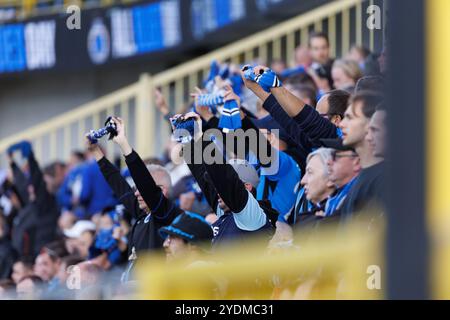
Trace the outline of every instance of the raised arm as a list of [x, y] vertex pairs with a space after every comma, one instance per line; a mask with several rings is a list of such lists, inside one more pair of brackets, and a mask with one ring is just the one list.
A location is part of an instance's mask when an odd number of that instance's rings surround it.
[[204, 148], [211, 142], [207, 142], [197, 141], [199, 142], [190, 141], [192, 142], [188, 145], [183, 146], [183, 155], [184, 159], [188, 166], [192, 174], [196, 180], [202, 191], [208, 203], [213, 210], [216, 211], [218, 203], [218, 195], [216, 190], [211, 180], [208, 176], [205, 165], [201, 163], [195, 163], [192, 150], [200, 150], [203, 152]]
[[[211, 161], [214, 163], [210, 164], [204, 162], [204, 166], [213, 185], [217, 193], [220, 197], [233, 213], [240, 213], [245, 207], [247, 205], [249, 194], [244, 185], [231, 165], [225, 164], [219, 164], [215, 161]], [[200, 117], [194, 113], [189, 113], [184, 116], [186, 118], [193, 118], [197, 121], [198, 131], [195, 135], [194, 140], [197, 144], [202, 143], [202, 146], [204, 147], [213, 142], [203, 142], [203, 137]], [[213, 208], [216, 208], [216, 204], [211, 204]], [[220, 152], [216, 146], [215, 152]], [[203, 153], [203, 147], [200, 151]]]
[[112, 119], [116, 123], [118, 135], [113, 138], [113, 141], [119, 145], [124, 156], [134, 182], [141, 195], [154, 217], [158, 219], [168, 220], [172, 220], [179, 212], [172, 202], [164, 196], [162, 190], [155, 182], [144, 163], [138, 154], [133, 150], [129, 144], [125, 134], [125, 127], [122, 119], [116, 117]]
[[[337, 127], [327, 119], [322, 117], [315, 109], [307, 105], [299, 98], [284, 88], [271, 70], [262, 66], [258, 66], [253, 69], [253, 73], [251, 77], [249, 75], [250, 71], [243, 72], [243, 77], [249, 78], [246, 83], [250, 90], [254, 91], [257, 86], [261, 88], [257, 90], [266, 92], [267, 96], [263, 101], [264, 103], [263, 107], [271, 113], [275, 114], [274, 108], [281, 106], [288, 116], [292, 118], [298, 125], [305, 135], [311, 140], [315, 147], [321, 146], [318, 143], [319, 139], [328, 138], [337, 138]], [[261, 74], [261, 77], [255, 77], [254, 74]], [[273, 103], [276, 99], [277, 104]]]
[[249, 194], [236, 172], [230, 164], [218, 164], [214, 163], [212, 164], [205, 164], [206, 170], [217, 192], [223, 201], [233, 213], [240, 213], [245, 207], [247, 205]]
[[299, 98], [281, 86], [281, 83], [278, 79], [276, 74], [268, 68], [263, 66], [257, 66], [252, 68], [246, 65], [242, 71], [241, 75], [247, 88], [249, 89], [264, 102], [272, 93], [283, 108], [290, 117], [294, 117], [301, 112], [306, 104]]
[[[36, 159], [35, 158], [33, 151], [31, 150], [28, 157], [28, 162], [30, 170], [30, 181], [34, 188], [36, 196], [39, 199], [43, 199], [43, 197], [45, 197], [49, 196], [49, 194], [47, 190], [46, 183], [43, 177], [43, 174]], [[30, 147], [31, 149], [31, 144]]]
[[28, 202], [28, 192], [27, 188], [28, 184], [28, 180], [26, 176], [18, 166], [13, 160], [10, 156], [9, 161], [11, 170], [13, 177], [13, 183], [17, 189], [18, 192], [21, 198], [24, 202]]
[[295, 117], [297, 115], [302, 111], [306, 104], [299, 98], [283, 87], [279, 87], [275, 88], [271, 88], [271, 92], [277, 100], [286, 113], [291, 117]]
[[292, 140], [296, 145], [300, 153], [305, 155], [305, 162], [306, 160], [306, 155], [310, 153], [313, 146], [312, 142], [296, 121], [288, 115], [280, 105], [278, 101], [274, 95], [270, 95], [263, 104], [263, 108], [269, 112], [273, 118], [277, 121], [280, 126], [286, 130]]

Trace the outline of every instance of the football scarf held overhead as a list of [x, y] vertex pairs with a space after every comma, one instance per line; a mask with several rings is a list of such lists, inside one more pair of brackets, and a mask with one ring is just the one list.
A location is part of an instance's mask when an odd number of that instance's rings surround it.
[[225, 133], [239, 129], [242, 126], [239, 106], [235, 100], [230, 100], [225, 102], [222, 111], [222, 115], [219, 121], [219, 127]]
[[348, 183], [339, 190], [338, 191], [334, 196], [329, 197], [326, 203], [325, 208], [325, 216], [330, 216], [334, 214], [342, 205], [349, 191], [353, 185], [357, 178], [355, 177]]
[[254, 73], [252, 68], [248, 67], [245, 71], [244, 73], [244, 77], [249, 80], [253, 81], [257, 83], [262, 87], [264, 91], [270, 93], [271, 88], [281, 87], [282, 83], [274, 71], [270, 69], [265, 70], [264, 72], [260, 74], [256, 74]]

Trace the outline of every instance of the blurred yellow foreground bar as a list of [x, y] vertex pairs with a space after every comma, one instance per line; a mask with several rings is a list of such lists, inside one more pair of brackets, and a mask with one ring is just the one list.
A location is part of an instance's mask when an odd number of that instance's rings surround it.
[[323, 299], [379, 299], [384, 297], [383, 268], [381, 249], [383, 248], [382, 232], [368, 229], [367, 223], [355, 223], [343, 232], [342, 227], [328, 228], [303, 239], [301, 234], [296, 235], [293, 244], [281, 241], [268, 247], [266, 239], [255, 240], [244, 248], [235, 246], [226, 251], [212, 255], [213, 262], [200, 262], [187, 266], [166, 262], [164, 258], [156, 256], [147, 256], [137, 267], [138, 299], [192, 299], [196, 300], [211, 299]]
[[450, 115], [450, 96], [448, 92], [449, 84], [448, 74], [450, 73], [450, 21], [449, 17], [450, 7], [450, 0], [431, 0], [426, 2], [427, 7], [426, 24], [427, 48], [426, 52], [427, 58], [427, 146], [428, 161], [427, 166], [427, 205], [430, 229], [432, 236], [432, 279], [433, 299], [450, 299], [450, 190], [449, 186], [450, 176], [450, 150], [449, 146], [450, 136], [450, 129], [448, 122]]

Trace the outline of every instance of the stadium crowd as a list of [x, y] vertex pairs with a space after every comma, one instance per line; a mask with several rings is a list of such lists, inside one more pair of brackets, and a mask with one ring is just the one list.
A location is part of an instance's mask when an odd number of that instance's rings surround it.
[[[135, 264], [145, 252], [165, 252], [168, 263], [175, 261], [190, 265], [231, 245], [242, 245], [256, 234], [266, 240], [264, 247], [293, 241], [292, 235], [298, 229], [314, 231], [325, 225], [343, 225], [368, 211], [382, 214], [383, 171], [387, 113], [383, 100], [383, 81], [386, 71], [386, 57], [384, 52], [378, 57], [364, 48], [354, 46], [346, 56], [336, 60], [331, 57], [328, 36], [323, 33], [311, 33], [308, 45], [299, 46], [295, 52], [295, 64], [288, 68], [286, 61], [274, 61], [267, 67], [260, 61], [253, 61], [244, 67], [212, 61], [210, 73], [202, 88], [192, 88], [193, 103], [188, 106], [175, 106], [177, 110], [184, 108], [185, 113], [174, 115], [160, 91], [154, 93], [156, 107], [166, 118], [174, 133], [161, 159], [142, 159], [128, 142], [124, 120], [113, 116], [110, 121], [115, 131], [110, 142], [119, 145], [126, 164], [122, 171], [107, 159], [102, 148], [95, 139], [86, 138], [86, 150], [74, 151], [67, 162], [55, 162], [43, 168], [39, 166], [30, 143], [25, 140], [8, 148], [9, 167], [0, 172], [0, 299], [104, 299], [124, 296], [135, 281]], [[70, 278], [74, 267], [80, 269], [79, 290], [72, 290]], [[252, 143], [236, 135], [241, 132], [255, 132], [257, 139]], [[242, 151], [238, 146], [228, 147], [232, 139], [244, 141]], [[207, 152], [218, 161], [208, 161], [204, 157]], [[266, 149], [270, 162], [263, 157]]]

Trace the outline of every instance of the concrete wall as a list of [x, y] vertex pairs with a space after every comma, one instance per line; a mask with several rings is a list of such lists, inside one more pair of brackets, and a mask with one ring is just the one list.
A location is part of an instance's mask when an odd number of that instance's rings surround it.
[[42, 121], [53, 117], [80, 105], [86, 103], [138, 80], [141, 73], [148, 70], [145, 65], [138, 66], [122, 66], [111, 70], [82, 72], [78, 73], [62, 74], [28, 75], [30, 76], [5, 79], [0, 80], [0, 139], [30, 127]]

